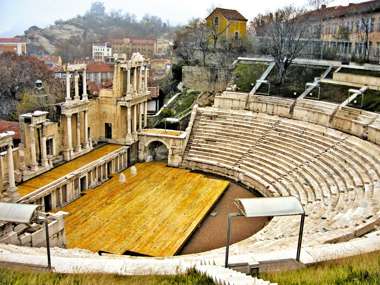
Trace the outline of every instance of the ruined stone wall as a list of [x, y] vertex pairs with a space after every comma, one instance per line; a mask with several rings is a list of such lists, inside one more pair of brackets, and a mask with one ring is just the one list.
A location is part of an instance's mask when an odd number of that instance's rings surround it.
[[374, 76], [362, 75], [352, 74], [346, 73], [336, 72], [334, 73], [333, 74], [333, 80], [358, 84], [365, 86], [378, 87], [378, 90], [380, 90], [380, 78]]
[[230, 77], [228, 69], [214, 69], [209, 67], [197, 66], [184, 66], [182, 69], [182, 81], [185, 87], [195, 90], [200, 91], [224, 91], [226, 88]]
[[[46, 246], [46, 241], [45, 234], [44, 225], [35, 223], [30, 225], [22, 224], [5, 223], [1, 225], [0, 229], [0, 243], [4, 243], [16, 245], [36, 247], [42, 247]], [[64, 228], [64, 216], [63, 212], [59, 212], [49, 217], [49, 222], [48, 226], [49, 230], [49, 234], [50, 246], [55, 247], [65, 247], [66, 243]]]
[[215, 98], [214, 107], [233, 110], [246, 110], [299, 120], [316, 124], [335, 129], [370, 141], [380, 145], [380, 115], [376, 113], [366, 111], [345, 106], [341, 107], [337, 104], [327, 102], [304, 99], [296, 100], [270, 96], [250, 95], [248, 100], [244, 93], [230, 92], [226, 91], [222, 95]]

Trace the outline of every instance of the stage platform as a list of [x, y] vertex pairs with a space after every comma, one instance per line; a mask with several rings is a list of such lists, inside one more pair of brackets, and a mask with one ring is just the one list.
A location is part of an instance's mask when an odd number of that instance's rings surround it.
[[211, 178], [202, 174], [192, 173], [187, 170], [167, 167], [165, 163], [153, 162], [136, 164], [137, 175], [132, 176], [130, 169], [123, 171], [126, 177], [126, 183], [120, 183], [118, 174], [102, 185], [94, 189], [87, 190], [86, 195], [66, 206], [63, 210], [70, 213], [65, 219], [65, 225], [68, 248], [83, 248], [96, 252], [100, 251], [117, 254], [131, 254], [151, 256], [172, 256], [178, 252], [214, 204], [227, 188], [230, 182], [224, 180]]
[[107, 144], [75, 159], [50, 170], [17, 186], [18, 188], [17, 190], [20, 196], [22, 197], [62, 177], [100, 158], [105, 155], [122, 147], [123, 146], [111, 144]]

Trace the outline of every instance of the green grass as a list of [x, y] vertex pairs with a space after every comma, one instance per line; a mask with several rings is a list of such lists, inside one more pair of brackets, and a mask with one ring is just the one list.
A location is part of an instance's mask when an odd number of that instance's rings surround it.
[[250, 92], [253, 87], [256, 83], [256, 82], [265, 71], [267, 69], [268, 65], [264, 63], [260, 63], [248, 64], [241, 63], [236, 66], [236, 67], [233, 72], [235, 83], [237, 86], [239, 91], [244, 92]]
[[276, 282], [281, 285], [361, 285], [376, 285], [380, 284], [380, 252], [368, 254], [339, 260], [326, 262], [308, 267], [307, 268], [293, 271], [273, 273], [266, 273], [261, 275], [261, 277], [272, 282]]
[[[367, 111], [376, 112], [380, 113], [380, 92], [375, 90], [367, 90], [365, 93], [363, 103], [363, 109]], [[361, 99], [359, 97], [356, 101], [356, 102], [357, 103], [353, 102], [349, 105], [356, 108], [360, 108]]]
[[[271, 84], [271, 88], [270, 95], [275, 96], [279, 96], [289, 98], [295, 98], [301, 95], [305, 89], [305, 84], [308, 82], [313, 82], [315, 77], [320, 77], [326, 69], [326, 67], [314, 66], [309, 66], [293, 64], [287, 69], [286, 78], [284, 84], [280, 85], [276, 85], [277, 79], [277, 69], [275, 66], [273, 69], [267, 78], [267, 79]], [[264, 93], [268, 90], [266, 85], [262, 85], [259, 89], [257, 93]]]
[[210, 285], [214, 284], [212, 280], [203, 275], [201, 275], [192, 270], [186, 274], [173, 276], [124, 276], [101, 274], [64, 274], [41, 272], [23, 271], [0, 268], [0, 285], [61, 285], [69, 285], [73, 284], [78, 285], [105, 285], [103, 284], [112, 285], [117, 285], [121, 284], [130, 285], [151, 285], [155, 284], [162, 285], [172, 285], [176, 284], [193, 285]]

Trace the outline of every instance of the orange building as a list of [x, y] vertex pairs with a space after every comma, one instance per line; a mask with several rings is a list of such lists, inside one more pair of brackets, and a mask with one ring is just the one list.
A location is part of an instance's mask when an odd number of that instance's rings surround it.
[[0, 53], [7, 52], [13, 52], [17, 54], [18, 55], [26, 55], [27, 51], [26, 45], [26, 41], [23, 40], [19, 38], [0, 38]]

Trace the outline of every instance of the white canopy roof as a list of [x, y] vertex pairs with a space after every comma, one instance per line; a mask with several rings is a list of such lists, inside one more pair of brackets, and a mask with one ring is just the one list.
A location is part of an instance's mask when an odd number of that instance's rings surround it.
[[0, 221], [8, 222], [21, 223], [30, 223], [34, 220], [33, 219], [37, 217], [37, 209], [41, 206], [37, 205], [27, 204], [12, 203], [8, 203], [0, 202]]
[[260, 198], [254, 198], [236, 199], [235, 202], [236, 205], [244, 216], [249, 217], [261, 217], [280, 216], [299, 215], [304, 214], [304, 210], [299, 200], [296, 197], [290, 196], [288, 197]]

